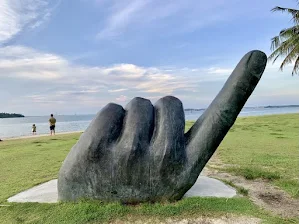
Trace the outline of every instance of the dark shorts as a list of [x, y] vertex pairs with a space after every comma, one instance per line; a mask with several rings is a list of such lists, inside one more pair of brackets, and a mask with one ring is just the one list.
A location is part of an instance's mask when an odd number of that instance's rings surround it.
[[50, 130], [55, 130], [55, 125], [51, 125], [50, 128]]

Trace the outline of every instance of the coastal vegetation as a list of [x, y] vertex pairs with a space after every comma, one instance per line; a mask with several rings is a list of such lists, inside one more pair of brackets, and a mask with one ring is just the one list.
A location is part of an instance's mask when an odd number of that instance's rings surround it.
[[0, 113], [0, 118], [14, 118], [21, 117], [25, 117], [25, 116], [21, 114], [11, 113]]
[[[280, 70], [283, 70], [284, 67], [289, 64], [295, 63], [293, 68], [292, 75], [298, 74], [299, 68], [299, 9], [288, 8], [277, 6], [271, 10], [274, 12], [281, 12], [290, 14], [293, 22], [293, 26], [284, 29], [280, 31], [278, 35], [272, 38], [271, 49], [273, 51], [269, 57], [270, 60], [276, 61], [280, 57], [285, 57], [280, 66]], [[299, 0], [297, 0], [298, 5], [299, 4]]]
[[[7, 198], [36, 185], [56, 178], [61, 165], [69, 151], [79, 138], [80, 133], [61, 135], [12, 140], [6, 140], [0, 143], [0, 165], [1, 169], [0, 180], [0, 223], [96, 223], [124, 221], [134, 221], [139, 220], [150, 223], [161, 220], [173, 219], [178, 220], [202, 217], [209, 217], [213, 218], [234, 216], [241, 217], [248, 217], [261, 219], [265, 223], [298, 223], [298, 218], [291, 217], [285, 218], [266, 211], [253, 203], [249, 198], [250, 192], [246, 187], [237, 189], [243, 196], [228, 199], [224, 198], [186, 198], [176, 203], [166, 203], [144, 204], [132, 206], [127, 206], [116, 203], [104, 203], [96, 201], [82, 201], [75, 203], [42, 204], [36, 203], [6, 203]], [[269, 184], [281, 189], [293, 198], [298, 198], [298, 191], [299, 187], [298, 180], [299, 161], [298, 152], [298, 114], [290, 114], [286, 115], [276, 115], [253, 117], [242, 117], [238, 119], [225, 138], [208, 164], [209, 169], [214, 169], [211, 162], [221, 160], [224, 165], [220, 168], [215, 168], [233, 175], [242, 176], [249, 181], [265, 180]], [[186, 131], [190, 128], [193, 122], [187, 122]]]

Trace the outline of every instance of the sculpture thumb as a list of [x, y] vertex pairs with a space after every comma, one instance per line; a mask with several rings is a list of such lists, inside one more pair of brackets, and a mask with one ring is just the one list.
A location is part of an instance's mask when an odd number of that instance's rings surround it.
[[265, 53], [256, 50], [248, 53], [243, 57], [234, 70], [219, 93], [210, 105], [189, 131], [185, 134], [187, 145], [188, 168], [191, 175], [194, 175], [195, 181], [197, 177], [217, 148], [235, 121], [237, 117], [247, 100], [250, 96], [258, 83], [265, 69], [267, 62], [267, 57]]

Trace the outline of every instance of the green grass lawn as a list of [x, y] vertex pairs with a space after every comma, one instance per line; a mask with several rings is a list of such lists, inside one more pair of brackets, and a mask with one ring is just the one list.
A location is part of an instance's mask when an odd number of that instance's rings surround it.
[[[299, 158], [298, 154], [299, 144], [299, 114], [289, 114], [285, 115], [276, 115], [238, 118], [236, 122], [224, 139], [217, 150], [217, 156], [226, 164], [237, 165], [224, 170], [243, 176], [247, 179], [263, 178], [273, 182], [277, 186], [284, 190], [293, 197], [299, 198]], [[186, 126], [186, 131], [194, 123], [189, 121]]]
[[270, 180], [274, 184], [287, 192], [295, 198], [299, 198], [299, 150], [299, 114], [293, 114], [291, 115], [280, 115], [242, 118], [234, 125], [222, 143], [218, 150], [218, 157], [226, 164], [233, 164], [238, 166], [234, 168], [229, 168], [227, 171], [243, 176], [248, 179], [264, 178]]
[[[126, 206], [115, 203], [107, 204], [94, 201], [84, 201], [76, 203], [43, 204], [33, 203], [7, 203], [6, 199], [13, 195], [40, 183], [56, 178], [60, 167], [70, 149], [76, 142], [81, 134], [58, 135], [54, 137], [44, 137], [6, 141], [0, 142], [0, 204], [9, 206], [0, 206], [0, 223], [98, 223], [120, 219], [146, 219], [152, 217], [163, 219], [170, 217], [194, 217], [202, 215], [215, 217], [227, 214], [247, 215], [261, 218], [267, 223], [294, 223], [299, 220], [283, 219], [272, 216], [251, 203], [247, 197], [238, 197], [230, 199], [214, 198], [188, 198], [175, 203], [142, 204], [137, 206]], [[236, 165], [240, 168], [227, 170], [251, 179], [256, 178], [263, 178], [270, 179], [273, 183], [286, 191], [294, 197], [298, 197], [298, 172], [299, 168], [298, 147], [299, 120], [298, 114], [285, 115], [239, 118], [218, 149], [218, 155], [224, 163]], [[187, 122], [186, 128], [187, 130], [193, 122]]]

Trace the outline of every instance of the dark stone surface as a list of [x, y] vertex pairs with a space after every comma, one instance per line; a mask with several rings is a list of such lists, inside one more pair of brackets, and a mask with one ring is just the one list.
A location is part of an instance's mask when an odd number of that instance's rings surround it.
[[172, 96], [163, 97], [153, 106], [150, 101], [142, 98], [134, 98], [124, 109], [118, 105], [110, 103], [98, 113], [87, 129], [81, 136], [78, 142], [71, 150], [60, 169], [58, 181], [58, 196], [60, 201], [74, 201], [82, 198], [97, 199], [105, 201], [119, 201], [125, 203], [132, 203], [148, 201], [179, 200], [192, 187], [201, 171], [213, 154], [230, 128], [234, 123], [236, 118], [259, 81], [266, 66], [267, 58], [263, 52], [253, 51], [245, 55], [239, 63], [217, 96], [208, 108], [188, 132], [184, 134], [185, 123], [183, 106], [180, 100]]

